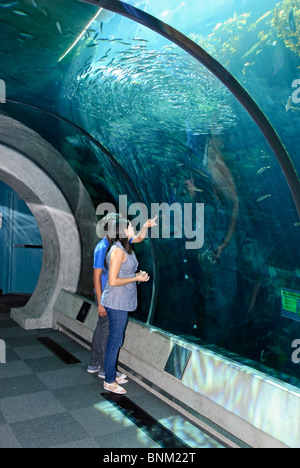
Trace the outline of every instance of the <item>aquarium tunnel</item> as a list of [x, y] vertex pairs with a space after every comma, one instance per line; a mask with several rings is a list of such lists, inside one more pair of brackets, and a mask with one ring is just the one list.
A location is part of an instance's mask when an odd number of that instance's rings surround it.
[[300, 0], [250, 0], [127, 0], [0, 0], [0, 252], [0, 294], [28, 294], [28, 304], [11, 310], [11, 317], [26, 329], [57, 328], [90, 343], [97, 315], [93, 300], [93, 250], [100, 239], [99, 222], [107, 206], [127, 214], [139, 230], [146, 219], [158, 214], [158, 228], [134, 248], [142, 269], [148, 271], [152, 281], [139, 287], [138, 309], [130, 317], [120, 359], [126, 367], [149, 380], [193, 411], [197, 411], [253, 446], [261, 444], [300, 447], [300, 431], [293, 419], [300, 402], [300, 157]]

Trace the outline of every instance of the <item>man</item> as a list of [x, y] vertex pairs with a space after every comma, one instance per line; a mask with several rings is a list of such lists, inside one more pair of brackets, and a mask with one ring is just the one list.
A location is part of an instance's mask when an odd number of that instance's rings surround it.
[[[101, 220], [102, 229], [108, 234], [96, 245], [94, 252], [94, 269], [93, 278], [95, 293], [98, 309], [98, 322], [93, 337], [91, 348], [91, 353], [90, 362], [88, 366], [87, 372], [91, 374], [98, 373], [99, 378], [105, 379], [104, 360], [109, 330], [109, 322], [105, 308], [101, 304], [101, 297], [108, 279], [108, 271], [105, 267], [105, 259], [107, 250], [109, 246], [109, 234], [114, 220], [120, 216], [114, 213], [110, 213]], [[146, 235], [148, 228], [152, 227], [156, 225], [156, 217], [152, 220], [148, 220], [143, 226], [139, 234], [130, 240], [133, 243], [139, 243], [143, 241]], [[126, 383], [126, 375], [119, 372], [117, 372], [117, 380], [119, 384]]]
[[[96, 246], [94, 252], [94, 267], [93, 279], [95, 296], [98, 308], [98, 322], [93, 337], [91, 348], [90, 362], [88, 367], [87, 372], [91, 374], [98, 373], [98, 377], [104, 379], [105, 377], [104, 364], [104, 360], [109, 330], [109, 322], [105, 309], [101, 304], [101, 297], [108, 279], [108, 271], [105, 267], [105, 258], [109, 243], [109, 234], [112, 221], [113, 221], [119, 216], [113, 213], [110, 213], [102, 219], [101, 223], [107, 234]], [[126, 379], [126, 375], [118, 372], [117, 376], [122, 382]]]

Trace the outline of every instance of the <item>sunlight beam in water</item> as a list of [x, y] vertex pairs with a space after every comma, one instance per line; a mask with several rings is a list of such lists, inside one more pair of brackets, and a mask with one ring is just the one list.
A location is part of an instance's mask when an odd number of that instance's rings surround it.
[[84, 35], [89, 28], [96, 19], [97, 19], [104, 9], [101, 7], [97, 13], [92, 19], [86, 26], [80, 34], [66, 52], [59, 58], [58, 62], [60, 62], [69, 54], [79, 41]]

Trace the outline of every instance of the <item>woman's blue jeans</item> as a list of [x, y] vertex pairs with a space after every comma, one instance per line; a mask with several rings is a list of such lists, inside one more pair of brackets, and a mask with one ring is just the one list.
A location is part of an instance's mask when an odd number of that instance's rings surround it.
[[124, 334], [127, 323], [128, 317], [128, 313], [127, 311], [111, 309], [106, 307], [106, 309], [109, 321], [109, 335], [106, 348], [105, 361], [105, 381], [108, 383], [112, 383], [116, 381], [116, 368], [119, 350], [123, 344], [124, 338]]

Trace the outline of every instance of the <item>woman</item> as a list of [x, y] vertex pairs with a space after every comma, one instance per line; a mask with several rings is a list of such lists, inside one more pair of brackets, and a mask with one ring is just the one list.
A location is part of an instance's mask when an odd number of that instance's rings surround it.
[[[138, 263], [137, 259], [132, 249], [131, 244], [134, 239], [134, 230], [129, 221], [121, 218], [115, 221], [114, 237], [110, 239], [110, 244], [106, 256], [106, 265], [109, 270], [109, 278], [101, 298], [101, 304], [105, 307], [109, 320], [109, 336], [106, 349], [105, 362], [105, 376], [104, 389], [119, 394], [124, 394], [127, 392], [119, 384], [127, 383], [127, 380], [118, 378], [118, 383], [116, 380], [116, 365], [119, 350], [123, 343], [124, 333], [128, 318], [128, 312], [134, 311], [137, 306], [137, 282], [147, 282], [150, 278], [148, 273], [141, 271], [137, 274]], [[155, 224], [155, 220], [149, 220], [146, 225], [150, 227]]]

